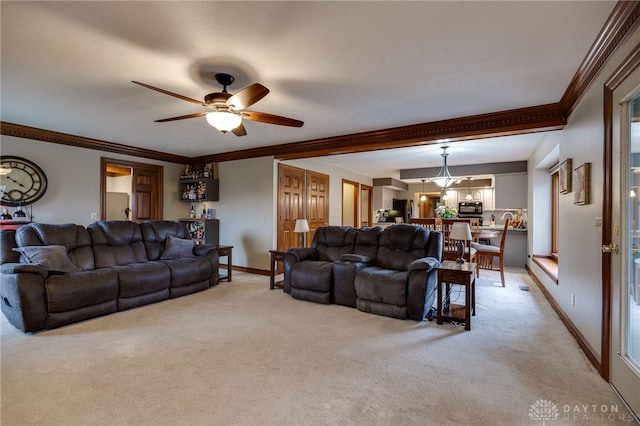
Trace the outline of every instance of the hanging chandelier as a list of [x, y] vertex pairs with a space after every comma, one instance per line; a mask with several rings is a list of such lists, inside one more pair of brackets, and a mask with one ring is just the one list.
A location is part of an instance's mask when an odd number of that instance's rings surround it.
[[451, 176], [447, 166], [447, 158], [449, 154], [445, 151], [450, 147], [446, 146], [442, 146], [443, 152], [441, 155], [443, 158], [443, 165], [439, 172], [437, 176], [430, 180], [443, 189], [449, 188], [448, 187], [455, 183], [460, 179]]
[[425, 179], [421, 179], [422, 183], [422, 192], [420, 196], [420, 201], [422, 202], [426, 201], [427, 197], [426, 196], [424, 184], [425, 184]]

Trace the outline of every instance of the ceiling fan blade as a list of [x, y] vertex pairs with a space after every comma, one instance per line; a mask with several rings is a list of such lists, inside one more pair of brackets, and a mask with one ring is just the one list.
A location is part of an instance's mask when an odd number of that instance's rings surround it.
[[272, 124], [295, 127], [302, 127], [305, 122], [285, 117], [261, 112], [249, 111], [242, 111], [241, 114], [244, 118], [254, 121], [265, 123]]
[[203, 102], [178, 94], [159, 88], [143, 83], [135, 81], [132, 81], [132, 83], [136, 84], [149, 89], [157, 91], [161, 93], [175, 97], [198, 105], [208, 107], [208, 105]]
[[197, 113], [180, 116], [168, 118], [163, 119], [155, 120], [155, 122], [167, 122], [180, 120], [194, 118], [201, 117], [207, 114], [207, 112], [199, 112], [201, 113]]
[[230, 131], [238, 137], [247, 135], [246, 129], [245, 128], [242, 123], [240, 125]]
[[261, 99], [269, 93], [269, 89], [258, 83], [254, 83], [241, 90], [232, 96], [226, 101], [226, 105], [236, 110], [242, 110], [252, 105]]

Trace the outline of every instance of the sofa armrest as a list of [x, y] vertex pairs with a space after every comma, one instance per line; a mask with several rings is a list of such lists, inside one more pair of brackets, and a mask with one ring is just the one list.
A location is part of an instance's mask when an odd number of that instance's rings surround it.
[[213, 244], [198, 244], [193, 247], [193, 254], [196, 256], [205, 256], [212, 251], [217, 251], [217, 246]]
[[41, 278], [46, 279], [48, 276], [48, 272], [45, 268], [41, 266], [36, 264], [16, 263], [7, 263], [0, 265], [0, 273], [6, 274], [30, 273], [39, 275]]
[[297, 262], [307, 260], [318, 260], [318, 251], [313, 248], [291, 248], [287, 251], [287, 255], [295, 256], [294, 257]]
[[371, 264], [373, 263], [373, 258], [372, 260], [369, 256], [352, 253], [347, 253], [349, 254], [345, 254], [340, 257], [340, 261], [352, 263], [356, 263]]
[[201, 257], [205, 257], [209, 260], [211, 267], [211, 273], [209, 278], [210, 286], [217, 285], [219, 280], [219, 254], [217, 250], [217, 245], [209, 244], [200, 244], [194, 246], [193, 251], [194, 255]]
[[[45, 286], [45, 280], [48, 274], [44, 269], [36, 265], [16, 264], [7, 263], [2, 265], [0, 276], [0, 303], [2, 311], [11, 324], [24, 332], [34, 331], [46, 328], [47, 322], [47, 300]], [[17, 271], [23, 269], [24, 271], [13, 273], [7, 272], [11, 270]]]
[[440, 265], [440, 261], [436, 258], [432, 257], [423, 257], [425, 258], [416, 259], [409, 265], [408, 270], [410, 271], [419, 270], [423, 270], [430, 271]]

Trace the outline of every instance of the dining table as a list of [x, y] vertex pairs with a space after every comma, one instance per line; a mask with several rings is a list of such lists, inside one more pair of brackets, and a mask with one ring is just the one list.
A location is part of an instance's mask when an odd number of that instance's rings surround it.
[[486, 240], [496, 238], [500, 236], [500, 232], [499, 230], [491, 229], [480, 229], [478, 230], [473, 230], [472, 229], [471, 234], [474, 240], [477, 241], [481, 239]]

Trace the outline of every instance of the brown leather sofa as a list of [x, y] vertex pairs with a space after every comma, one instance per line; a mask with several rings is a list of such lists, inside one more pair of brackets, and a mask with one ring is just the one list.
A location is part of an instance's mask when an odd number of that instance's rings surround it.
[[334, 303], [354, 307], [362, 311], [397, 318], [421, 321], [429, 315], [435, 299], [437, 278], [435, 269], [441, 261], [443, 239], [440, 232], [409, 224], [398, 224], [384, 228], [360, 228], [332, 226], [318, 228], [310, 248], [294, 248], [288, 250], [284, 260], [285, 291], [295, 298], [320, 303]]
[[215, 246], [209, 245], [194, 246], [184, 225], [170, 221], [147, 221], [139, 224], [127, 221], [98, 221], [85, 227], [74, 224], [50, 224], [32, 223], [15, 230], [0, 230], [0, 302], [3, 313], [15, 327], [25, 332], [54, 328], [70, 323], [200, 291], [218, 283], [218, 254]]

